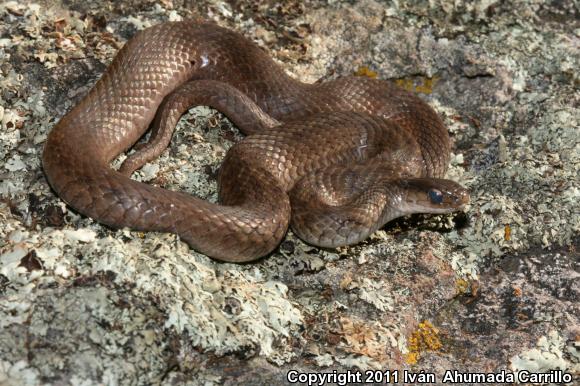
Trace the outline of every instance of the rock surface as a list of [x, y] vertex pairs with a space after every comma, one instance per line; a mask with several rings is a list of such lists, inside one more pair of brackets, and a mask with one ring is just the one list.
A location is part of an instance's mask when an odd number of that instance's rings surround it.
[[[0, 385], [235, 384], [284, 384], [289, 370], [317, 373], [360, 369], [425, 371], [435, 373], [439, 384], [446, 370], [476, 372], [564, 370], [577, 376], [580, 370], [580, 329], [578, 232], [580, 228], [580, 144], [579, 115], [580, 22], [577, 3], [537, 0], [502, 2], [496, 0], [392, 2], [277, 1], [86, 1], [29, 0], [0, 3], [0, 265]], [[415, 216], [394, 222], [360, 245], [338, 250], [320, 250], [304, 244], [290, 233], [273, 255], [254, 264], [238, 265], [218, 263], [192, 251], [173, 235], [111, 230], [75, 213], [56, 197], [47, 184], [40, 165], [43, 142], [51, 128], [89, 89], [121, 46], [135, 31], [160, 22], [185, 18], [209, 19], [240, 32], [262, 45], [290, 73], [308, 82], [354, 73], [390, 79], [418, 93], [441, 114], [451, 133], [454, 151], [449, 175], [471, 189], [473, 202], [466, 213], [449, 216]], [[226, 151], [241, 135], [221, 114], [207, 108], [195, 108], [182, 120], [168, 151], [134, 175], [136, 179], [215, 200], [215, 174]]]

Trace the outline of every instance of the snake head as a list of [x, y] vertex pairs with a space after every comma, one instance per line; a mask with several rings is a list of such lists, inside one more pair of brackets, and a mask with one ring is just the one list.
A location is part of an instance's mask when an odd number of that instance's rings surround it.
[[406, 179], [400, 181], [400, 188], [402, 189], [401, 202], [401, 208], [403, 212], [407, 214], [418, 213], [448, 213], [461, 210], [469, 203], [470, 196], [468, 190], [452, 180], [429, 178], [418, 178], [416, 179]]

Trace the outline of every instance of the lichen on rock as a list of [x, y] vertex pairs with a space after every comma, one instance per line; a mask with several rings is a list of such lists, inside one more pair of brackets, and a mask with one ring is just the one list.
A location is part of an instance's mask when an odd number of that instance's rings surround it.
[[[0, 223], [0, 384], [18, 385], [61, 384], [129, 384], [282, 383], [289, 369], [312, 372], [352, 369], [419, 369], [441, 375], [447, 369], [476, 372], [525, 369], [578, 371], [578, 266], [580, 138], [579, 130], [577, 6], [568, 2], [523, 1], [331, 2], [171, 1], [28, 1], [0, 3]], [[174, 235], [110, 229], [72, 211], [49, 188], [39, 160], [48, 131], [90, 88], [125, 41], [137, 31], [160, 22], [187, 18], [211, 20], [240, 32], [264, 47], [287, 72], [309, 82], [357, 73], [392, 79], [425, 99], [444, 118], [454, 146], [448, 176], [470, 188], [472, 200], [466, 213], [447, 216], [416, 216], [395, 221], [357, 246], [324, 251], [304, 244], [290, 232], [274, 254], [251, 265], [220, 264], [191, 250]], [[202, 106], [189, 112], [181, 121], [168, 150], [133, 175], [134, 179], [216, 201], [216, 172], [229, 147], [243, 136], [220, 113]], [[439, 342], [437, 350], [422, 344], [420, 331]]]

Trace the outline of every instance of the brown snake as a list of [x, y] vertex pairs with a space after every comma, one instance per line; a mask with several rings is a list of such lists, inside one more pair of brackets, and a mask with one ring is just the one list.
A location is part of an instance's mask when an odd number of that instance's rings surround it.
[[[436, 113], [418, 97], [385, 81], [361, 77], [347, 77], [318, 84], [305, 84], [286, 75], [265, 52], [237, 33], [212, 24], [185, 21], [161, 24], [137, 33], [119, 52], [102, 77], [80, 103], [61, 119], [48, 136], [43, 155], [43, 166], [49, 182], [59, 196], [77, 211], [112, 227], [176, 233], [196, 250], [220, 260], [236, 262], [249, 261], [268, 254], [280, 243], [290, 225], [299, 237], [314, 246], [332, 247], [357, 243], [392, 219], [411, 213], [445, 213], [460, 210], [470, 197], [467, 191], [455, 182], [443, 179], [450, 154], [448, 133]], [[229, 150], [219, 172], [219, 204], [211, 203], [180, 192], [175, 192], [131, 180], [131, 172], [158, 156], [168, 145], [177, 121], [189, 107], [206, 104], [224, 113], [248, 136]], [[146, 146], [127, 158], [119, 171], [112, 170], [110, 162], [134, 145], [151, 126], [151, 138]]]

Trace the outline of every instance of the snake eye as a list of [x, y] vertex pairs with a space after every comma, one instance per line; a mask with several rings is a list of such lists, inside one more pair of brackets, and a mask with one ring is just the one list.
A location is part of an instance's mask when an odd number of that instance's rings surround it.
[[441, 191], [436, 189], [430, 189], [428, 192], [428, 194], [429, 198], [433, 204], [441, 204], [443, 200], [443, 195]]

